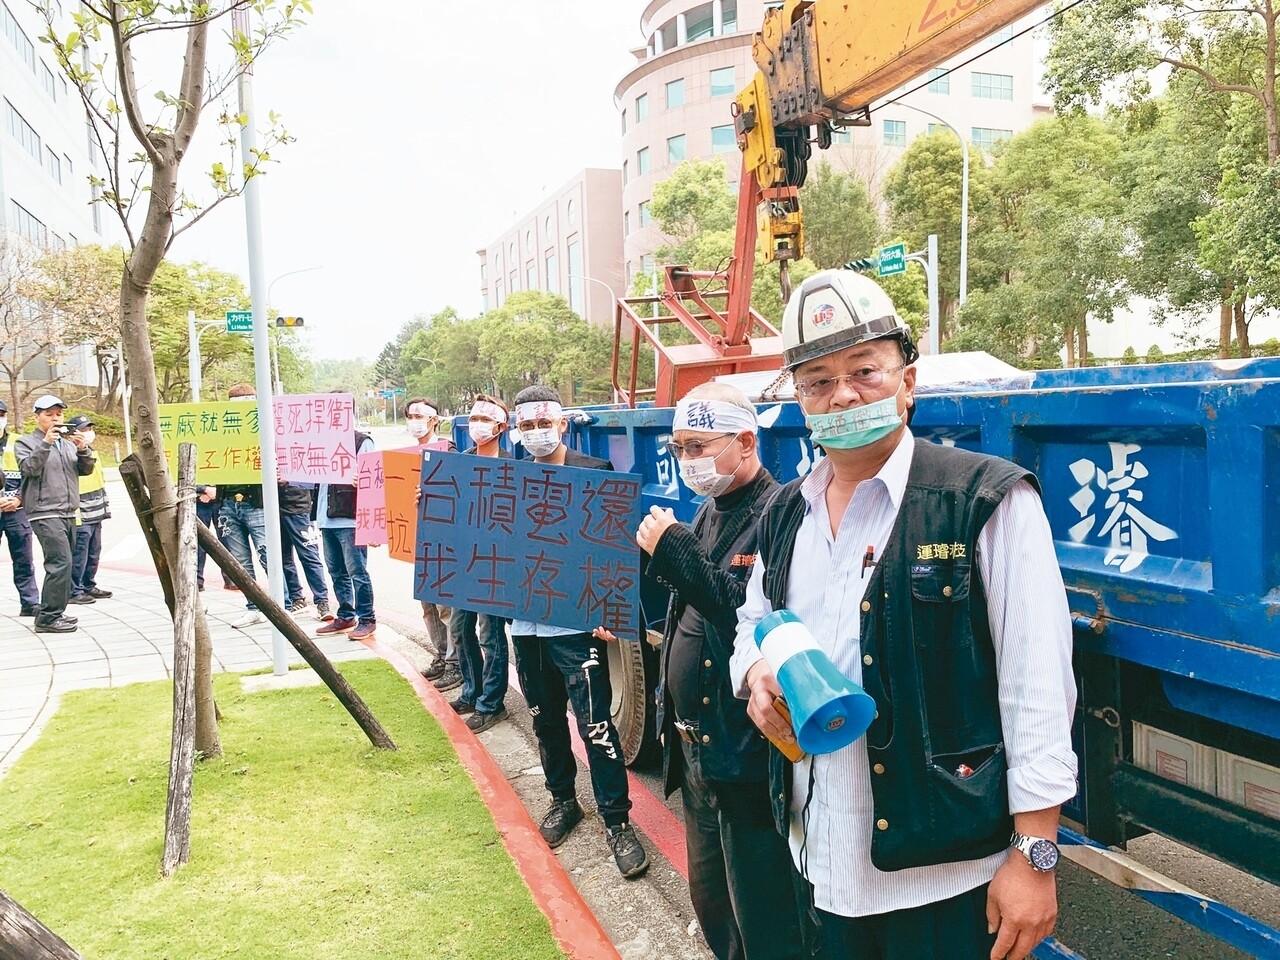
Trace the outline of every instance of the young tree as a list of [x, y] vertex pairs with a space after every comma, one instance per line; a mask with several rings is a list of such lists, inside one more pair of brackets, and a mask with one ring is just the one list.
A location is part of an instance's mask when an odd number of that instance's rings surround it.
[[119, 246], [109, 251], [92, 243], [69, 247], [46, 256], [40, 264], [44, 275], [44, 300], [76, 321], [68, 333], [75, 342], [90, 342], [94, 345], [98, 376], [96, 410], [103, 413], [119, 391], [120, 366], [111, 359], [120, 344], [121, 333], [119, 307], [120, 276], [124, 258]]
[[[120, 299], [123, 345], [132, 380], [132, 408], [139, 458], [155, 509], [154, 517], [168, 565], [178, 568], [178, 544], [174, 488], [163, 451], [159, 427], [159, 392], [146, 312], [151, 287], [174, 240], [221, 203], [240, 194], [247, 180], [264, 172], [274, 148], [290, 139], [274, 120], [252, 162], [242, 163], [236, 155], [240, 133], [248, 118], [227, 103], [234, 81], [273, 43], [299, 24], [311, 7], [306, 0], [219, 0], [213, 2], [160, 4], [150, 0], [82, 0], [70, 14], [76, 28], [63, 36], [56, 27], [61, 5], [53, 0], [36, 0], [48, 25], [44, 35], [61, 69], [79, 93], [86, 109], [92, 142], [101, 155], [105, 176], [90, 174], [91, 185], [102, 202], [119, 217], [126, 240]], [[196, 749], [206, 757], [220, 754], [210, 673], [211, 648], [203, 612], [196, 607]], [[205, 173], [205, 199], [181, 186], [180, 171], [205, 112], [215, 108], [229, 162], [215, 162]], [[176, 41], [184, 46], [175, 88], [157, 83], [168, 45]], [[231, 38], [225, 65], [210, 62], [211, 31], [217, 25]], [[152, 70], [144, 93], [138, 77], [138, 60], [146, 55]], [[231, 14], [255, 14], [259, 19], [253, 30], [243, 30]]]
[[821, 160], [799, 192], [804, 219], [804, 254], [819, 270], [838, 267], [852, 260], [868, 256], [874, 252], [882, 234], [880, 218], [865, 182], [853, 174], [836, 172], [827, 160]]
[[[57, 382], [56, 365], [63, 358], [68, 331], [68, 314], [47, 302], [40, 252], [25, 239], [12, 233], [0, 233], [0, 373], [5, 377], [12, 421], [18, 430], [28, 412], [27, 399]], [[49, 361], [50, 375], [42, 379], [26, 380], [25, 390], [19, 386], [30, 363], [42, 357]]]

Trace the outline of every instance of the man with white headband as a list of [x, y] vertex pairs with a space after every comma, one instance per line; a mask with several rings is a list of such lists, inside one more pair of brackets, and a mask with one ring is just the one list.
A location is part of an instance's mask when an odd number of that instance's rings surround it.
[[[648, 866], [648, 856], [627, 819], [631, 806], [626, 768], [617, 732], [611, 720], [611, 693], [607, 652], [602, 641], [576, 629], [516, 620], [511, 625], [519, 679], [532, 717], [546, 783], [553, 802], [540, 823], [540, 833], [552, 848], [559, 846], [584, 816], [575, 788], [577, 768], [573, 755], [565, 707], [571, 705], [587, 754], [594, 794], [616, 864], [624, 877], [639, 876]], [[557, 391], [547, 385], [535, 385], [520, 391], [515, 400], [516, 421], [525, 451], [540, 463], [613, 470], [609, 461], [580, 454], [563, 444], [568, 425]]]
[[663, 736], [665, 795], [681, 790], [685, 820], [691, 901], [707, 942], [717, 959], [798, 960], [804, 956], [799, 908], [792, 895], [790, 857], [785, 839], [774, 828], [768, 791], [767, 742], [747, 716], [746, 703], [736, 698], [729, 671], [739, 608], [744, 599], [754, 557], [759, 516], [778, 485], [759, 459], [756, 408], [737, 388], [710, 382], [695, 388], [676, 405], [668, 451], [676, 459], [681, 479], [694, 493], [705, 497], [690, 527], [677, 522], [671, 510], [653, 507], [636, 534], [640, 546], [651, 556], [646, 572], [672, 591], [664, 631], [658, 728]]
[[[468, 715], [467, 726], [477, 734], [508, 717], [504, 702], [509, 680], [508, 640], [506, 630], [509, 620], [500, 616], [455, 608], [450, 623], [450, 630], [457, 653], [462, 676], [462, 691], [450, 704], [458, 714]], [[509, 458], [510, 454], [501, 448], [501, 439], [508, 429], [509, 411], [500, 399], [479, 393], [473, 401], [468, 420], [468, 433], [474, 445], [465, 453], [492, 458]]]
[[[422, 601], [423, 620], [437, 658], [425, 673], [437, 689], [447, 690], [460, 684], [463, 678], [459, 667], [457, 646], [447, 626], [451, 613], [448, 607]], [[425, 397], [413, 397], [405, 405], [406, 428], [421, 450], [454, 451], [457, 447], [450, 438], [436, 435], [441, 420], [438, 403]]]
[[807, 278], [789, 300], [783, 319], [784, 367], [791, 372], [812, 438], [826, 453], [810, 473], [782, 487], [766, 508], [758, 530], [759, 550], [742, 608], [731, 669], [752, 719], [776, 741], [795, 740], [790, 726], [773, 707], [781, 688], [755, 642], [756, 627], [772, 610], [791, 610], [837, 667], [875, 700], [876, 714], [865, 734], [836, 752], [792, 762], [770, 749], [770, 794], [779, 831], [790, 838], [793, 861], [808, 883], [822, 956], [835, 960], [1023, 960], [1052, 929], [1057, 915], [1055, 876], [1059, 806], [1076, 793], [1076, 760], [1070, 736], [1075, 700], [1070, 616], [1051, 532], [1033, 474], [1012, 462], [914, 438], [907, 424], [914, 401], [916, 346], [889, 297], [872, 279], [850, 271], [830, 269]]

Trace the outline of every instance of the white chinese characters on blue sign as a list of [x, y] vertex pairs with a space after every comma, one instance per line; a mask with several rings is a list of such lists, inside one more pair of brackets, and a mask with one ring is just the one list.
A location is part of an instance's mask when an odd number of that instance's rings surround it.
[[[1118, 567], [1120, 573], [1128, 573], [1142, 564], [1149, 555], [1148, 541], [1162, 542], [1178, 538], [1177, 532], [1151, 518], [1139, 506], [1145, 495], [1136, 484], [1150, 475], [1142, 461], [1132, 459], [1142, 450], [1139, 444], [1110, 442], [1111, 470], [1105, 470], [1085, 457], [1070, 464], [1071, 473], [1080, 487], [1068, 500], [1082, 519], [1068, 529], [1068, 534], [1075, 543], [1083, 543], [1091, 536], [1109, 541], [1109, 548], [1104, 558], [1104, 565]], [[1107, 495], [1100, 509], [1095, 512], [1098, 498], [1095, 488]], [[1095, 533], [1094, 528], [1103, 512], [1106, 517]]]

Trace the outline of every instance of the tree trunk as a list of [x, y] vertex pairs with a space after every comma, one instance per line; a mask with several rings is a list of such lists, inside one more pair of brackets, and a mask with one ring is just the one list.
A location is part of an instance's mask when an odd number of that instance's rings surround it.
[[1078, 355], [1078, 364], [1081, 368], [1089, 366], [1088, 340], [1087, 337], [1087, 319], [1082, 317], [1077, 328], [1078, 344], [1077, 357]]
[[170, 876], [189, 859], [192, 791], [194, 772], [195, 712], [195, 660], [194, 651], [195, 607], [200, 603], [195, 580], [196, 552], [195, 509], [194, 505], [197, 452], [194, 444], [184, 443], [179, 445], [179, 500], [178, 504], [179, 564], [174, 570], [175, 606], [174, 611], [173, 718], [162, 866], [163, 876]]
[[0, 891], [0, 960], [81, 960], [81, 955], [16, 902]]
[[1231, 338], [1233, 319], [1232, 301], [1233, 285], [1229, 283], [1223, 287], [1219, 308], [1219, 336], [1218, 359], [1228, 359], [1231, 355]]
[[1067, 327], [1064, 338], [1066, 350], [1066, 368], [1072, 368], [1076, 366], [1076, 354], [1075, 331], [1073, 327]]
[[1247, 358], [1251, 356], [1251, 346], [1249, 340], [1248, 323], [1246, 309], [1246, 304], [1243, 300], [1233, 305], [1234, 318], [1238, 351], [1238, 357]]

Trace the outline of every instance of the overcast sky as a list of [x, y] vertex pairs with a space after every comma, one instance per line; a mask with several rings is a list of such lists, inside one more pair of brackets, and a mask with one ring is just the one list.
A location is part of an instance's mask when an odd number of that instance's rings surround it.
[[[275, 155], [281, 160], [261, 182], [265, 270], [268, 282], [290, 271], [322, 267], [277, 281], [270, 297], [278, 312], [303, 316], [314, 358], [374, 357], [404, 322], [451, 305], [467, 316], [480, 312], [478, 250], [585, 166], [619, 167], [620, 122], [611, 96], [619, 80], [636, 61], [627, 51], [642, 44], [639, 23], [643, 0], [557, 0], [553, 4], [513, 0], [447, 5], [408, 0], [315, 0], [311, 23], [265, 55], [254, 74], [254, 98], [260, 119], [274, 109], [298, 141]], [[176, 242], [170, 256], [178, 261], [201, 260], [248, 278], [243, 201], [226, 204]], [[216, 140], [216, 126], [207, 114], [197, 149], [210, 149]]]

